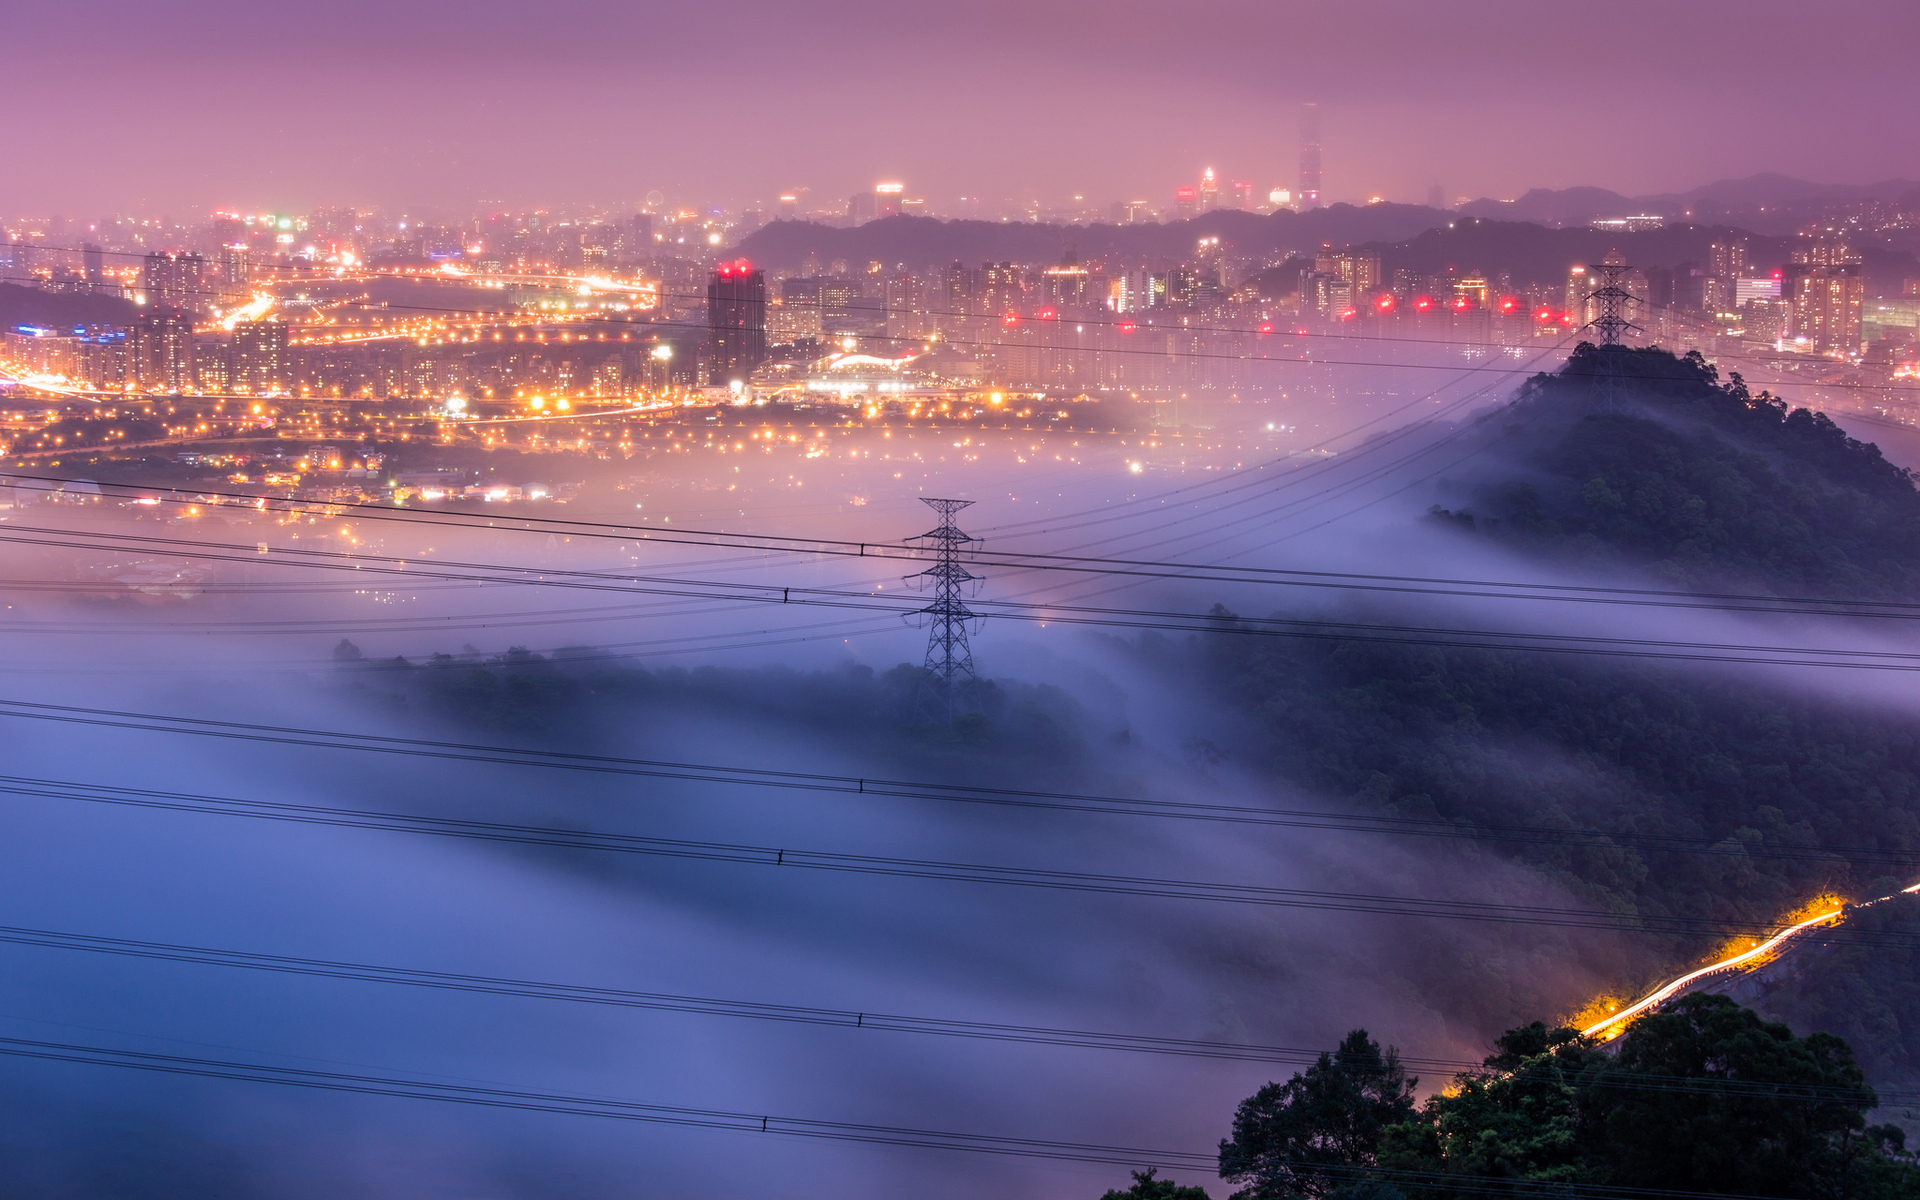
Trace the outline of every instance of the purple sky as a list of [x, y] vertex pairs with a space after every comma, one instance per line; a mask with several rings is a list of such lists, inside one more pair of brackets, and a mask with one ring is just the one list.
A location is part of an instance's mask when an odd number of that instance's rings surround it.
[[896, 174], [939, 207], [959, 195], [1166, 199], [1205, 163], [1265, 186], [1293, 182], [1300, 102], [1324, 103], [1328, 193], [1421, 200], [1436, 181], [1452, 195], [1511, 195], [1530, 187], [1593, 183], [1632, 193], [1680, 188], [1768, 169], [1836, 183], [1920, 175], [1910, 54], [1920, 42], [1920, 7], [1907, 0], [1617, 2], [1609, 6], [1510, 2], [1211, 0], [1185, 4], [1131, 0], [993, 0], [937, 5], [857, 0], [748, 0], [670, 5], [592, 0], [348, 0], [302, 5], [216, 0], [68, 0], [9, 12], [0, 85], [8, 123], [0, 211], [186, 211], [217, 205], [292, 211], [332, 202], [408, 206], [629, 201], [656, 187], [677, 201], [764, 199], [803, 183], [830, 197]]

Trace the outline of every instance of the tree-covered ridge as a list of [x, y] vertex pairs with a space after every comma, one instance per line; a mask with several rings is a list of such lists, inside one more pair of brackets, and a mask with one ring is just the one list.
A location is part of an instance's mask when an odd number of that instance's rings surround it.
[[[1656, 668], [1611, 668], [1544, 655], [1350, 641], [1295, 640], [1221, 632], [1206, 639], [1206, 665], [1214, 685], [1246, 719], [1235, 751], [1251, 766], [1319, 793], [1347, 797], [1370, 810], [1446, 819], [1466, 831], [1518, 826], [1605, 832], [1598, 841], [1488, 840], [1489, 850], [1516, 857], [1600, 905], [1630, 913], [1704, 923], [1769, 922], [1823, 890], [1876, 897], [1908, 882], [1888, 860], [1920, 861], [1920, 740], [1910, 722], [1896, 715], [1853, 710], [1791, 693], [1723, 686]], [[1672, 963], [1709, 948], [1705, 937], [1667, 942]], [[1704, 853], [1660, 845], [1668, 837], [1708, 842]]]
[[468, 647], [460, 654], [438, 653], [421, 659], [369, 659], [346, 638], [332, 652], [341, 679], [362, 703], [496, 733], [575, 745], [628, 740], [635, 714], [649, 712], [776, 724], [830, 738], [837, 748], [859, 750], [931, 772], [1020, 771], [1044, 776], [1071, 770], [1085, 763], [1087, 713], [1057, 686], [1009, 681], [980, 681], [968, 691], [969, 710], [952, 724], [930, 724], [919, 718], [917, 701], [928, 671], [905, 663], [882, 673], [858, 664], [834, 670], [800, 671], [782, 667], [641, 667], [628, 658], [585, 647], [563, 648], [548, 656], [517, 647], [493, 656]]
[[1725, 382], [1697, 351], [1680, 357], [1658, 349], [1614, 350], [1625, 399], [1620, 411], [1599, 412], [1597, 382], [1608, 354], [1583, 344], [1560, 372], [1534, 377], [1513, 404], [1485, 419], [1486, 448], [1504, 463], [1470, 486], [1458, 511], [1436, 508], [1436, 515], [1558, 559], [1641, 566], [1684, 586], [1742, 585], [1788, 594], [1904, 596], [1920, 581], [1920, 497], [1911, 474], [1885, 460], [1876, 446], [1853, 439], [1823, 413], [1793, 408], [1766, 393], [1752, 394], [1737, 374]]
[[1417, 1108], [1395, 1058], [1360, 1029], [1287, 1084], [1270, 1083], [1241, 1104], [1218, 1154], [1221, 1177], [1242, 1186], [1233, 1200], [1418, 1200], [1465, 1195], [1584, 1195], [1595, 1189], [1653, 1189], [1652, 1194], [1891, 1200], [1920, 1193], [1920, 1167], [1906, 1154], [1900, 1130], [1866, 1121], [1878, 1104], [1844, 1040], [1821, 1032], [1802, 1038], [1723, 997], [1696, 993], [1634, 1022], [1614, 1052], [1543, 1022], [1512, 1030], [1498, 1040], [1496, 1052]]

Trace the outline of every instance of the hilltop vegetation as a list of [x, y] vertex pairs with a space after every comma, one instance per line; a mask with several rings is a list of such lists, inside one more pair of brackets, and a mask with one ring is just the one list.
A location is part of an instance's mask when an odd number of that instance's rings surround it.
[[[1383, 812], [1444, 819], [1468, 832], [1502, 826], [1602, 830], [1599, 841], [1555, 841], [1541, 834], [1482, 843], [1561, 881], [1590, 902], [1640, 916], [1698, 923], [1768, 922], [1822, 891], [1879, 895], [1895, 886], [1898, 864], [1920, 859], [1920, 741], [1907, 718], [1659, 666], [1619, 666], [1552, 655], [1357, 641], [1245, 636], [1236, 616], [1220, 612], [1220, 633], [1200, 639], [1199, 672], [1247, 721], [1236, 753], [1276, 778]], [[1629, 411], [1602, 415], [1591, 406], [1594, 355], [1583, 351], [1559, 374], [1535, 379], [1514, 404], [1486, 419], [1476, 433], [1499, 466], [1468, 487], [1469, 503], [1436, 513], [1435, 530], [1458, 527], [1554, 561], [1640, 567], [1687, 588], [1741, 587], [1784, 595], [1909, 597], [1920, 580], [1920, 498], [1909, 475], [1820, 415], [1749, 394], [1737, 378], [1723, 384], [1705, 361], [1649, 349], [1631, 355], [1636, 385]], [[1709, 948], [1706, 935], [1663, 942], [1669, 964]], [[1195, 662], [1163, 643], [1147, 649], [1178, 670]], [[1664, 837], [1694, 842], [1694, 853], [1660, 844]]]
[[1241, 1104], [1219, 1149], [1219, 1174], [1242, 1187], [1233, 1200], [1421, 1200], [1469, 1194], [1578, 1195], [1587, 1189], [1652, 1189], [1656, 1194], [1893, 1200], [1920, 1190], [1920, 1166], [1905, 1152], [1901, 1130], [1866, 1123], [1877, 1102], [1844, 1040], [1823, 1032], [1800, 1037], [1721, 996], [1690, 995], [1634, 1023], [1615, 1053], [1539, 1021], [1498, 1038], [1496, 1052], [1421, 1105], [1398, 1057], [1359, 1029], [1285, 1084], [1270, 1083]]
[[1488, 447], [1509, 462], [1509, 469], [1468, 486], [1468, 504], [1436, 515], [1555, 560], [1639, 566], [1686, 588], [1735, 586], [1802, 595], [1909, 597], [1920, 582], [1920, 496], [1910, 473], [1889, 463], [1875, 446], [1852, 439], [1825, 414], [1789, 407], [1769, 394], [1752, 395], [1737, 374], [1727, 382], [1696, 352], [1680, 358], [1654, 348], [1623, 353], [1630, 391], [1625, 412], [1593, 411], [1599, 354], [1584, 346], [1560, 373], [1535, 377], [1512, 405], [1488, 419]]

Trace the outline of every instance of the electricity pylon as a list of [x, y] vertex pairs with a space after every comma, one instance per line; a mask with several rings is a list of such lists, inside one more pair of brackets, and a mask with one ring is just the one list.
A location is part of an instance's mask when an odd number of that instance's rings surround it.
[[960, 554], [967, 546], [981, 541], [962, 532], [955, 523], [955, 513], [974, 502], [968, 500], [921, 498], [941, 516], [940, 524], [932, 531], [911, 540], [936, 550], [938, 558], [932, 567], [910, 578], [933, 588], [933, 601], [915, 614], [927, 619], [930, 632], [923, 679], [916, 701], [916, 718], [925, 721], [951, 722], [958, 708], [970, 702], [976, 677], [968, 640], [968, 623], [978, 617], [966, 605], [963, 592], [981, 579], [960, 563]]
[[1623, 396], [1627, 358], [1622, 338], [1629, 332], [1645, 332], [1627, 318], [1628, 305], [1641, 302], [1621, 285], [1628, 267], [1616, 250], [1602, 264], [1592, 264], [1589, 268], [1599, 286], [1585, 298], [1596, 306], [1596, 316], [1586, 325], [1599, 336], [1596, 351], [1595, 408], [1603, 414], [1624, 411]]

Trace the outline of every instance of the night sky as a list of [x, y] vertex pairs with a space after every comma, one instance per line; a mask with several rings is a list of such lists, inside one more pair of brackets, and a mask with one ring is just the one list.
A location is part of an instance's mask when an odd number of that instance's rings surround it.
[[1770, 170], [1833, 183], [1920, 176], [1910, 56], [1920, 41], [1920, 8], [1904, 0], [1563, 4], [1230, 0], [1176, 5], [1135, 1], [907, 5], [866, 0], [692, 4], [390, 0], [301, 5], [212, 0], [99, 0], [16, 7], [6, 15], [4, 94], [9, 127], [0, 211], [188, 213], [214, 205], [290, 211], [330, 203], [415, 207], [629, 202], [657, 187], [676, 202], [747, 203], [805, 184], [825, 199], [898, 175], [938, 210], [962, 195], [1057, 202], [1081, 191], [1098, 203], [1140, 195], [1162, 204], [1204, 164], [1264, 188], [1294, 180], [1301, 103], [1324, 104], [1328, 195], [1422, 201], [1437, 182], [1449, 199], [1591, 183], [1638, 195]]

